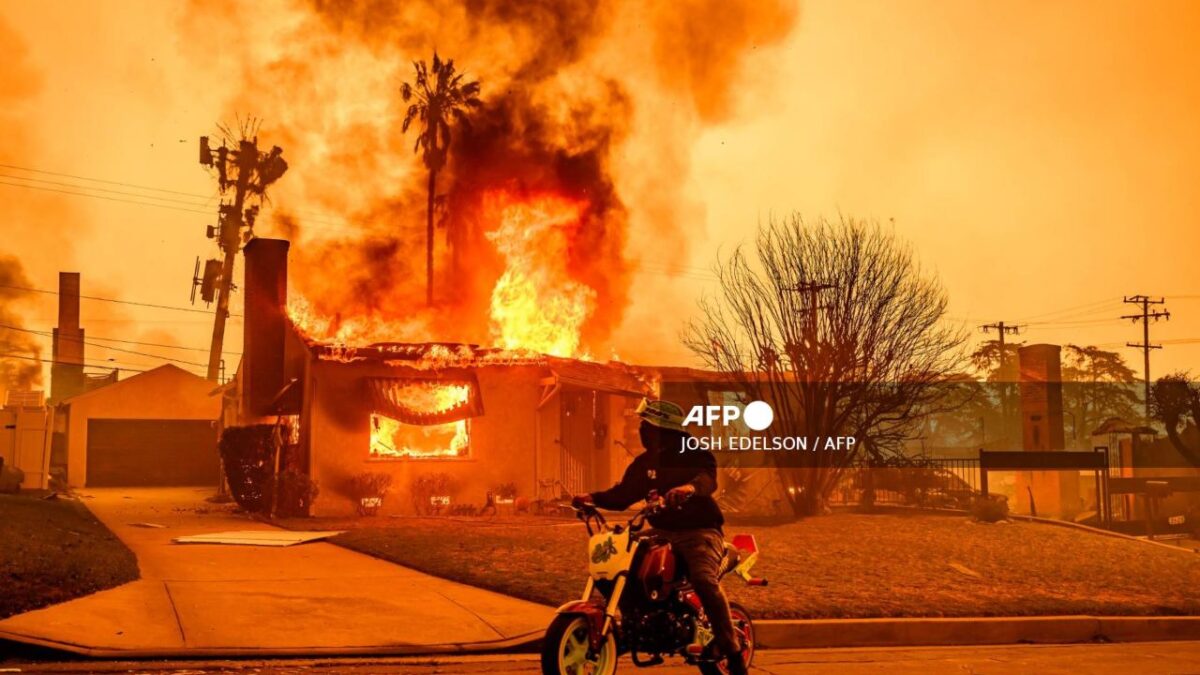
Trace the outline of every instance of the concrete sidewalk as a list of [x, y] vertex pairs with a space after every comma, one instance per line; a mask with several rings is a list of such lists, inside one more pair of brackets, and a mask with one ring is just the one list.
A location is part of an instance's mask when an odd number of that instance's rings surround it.
[[[284, 548], [171, 543], [171, 537], [227, 530], [274, 529], [268, 525], [230, 514], [202, 501], [212, 490], [184, 488], [85, 489], [84, 504], [136, 553], [142, 578], [123, 586], [0, 621], [0, 638], [61, 649], [96, 657], [148, 658], [164, 656], [413, 654], [498, 649], [538, 640], [553, 616], [552, 608], [426, 575], [327, 543], [313, 543]], [[138, 521], [166, 525], [163, 529], [133, 527]]]

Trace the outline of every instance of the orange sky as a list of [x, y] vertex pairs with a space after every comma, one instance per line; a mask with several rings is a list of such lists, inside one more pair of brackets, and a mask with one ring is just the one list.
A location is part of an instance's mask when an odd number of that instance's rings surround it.
[[[794, 210], [889, 219], [949, 289], [952, 316], [970, 326], [996, 320], [1029, 323], [1028, 340], [1118, 345], [1140, 338], [1140, 330], [1114, 318], [1133, 309], [1120, 304], [1122, 294], [1166, 295], [1174, 318], [1151, 334], [1168, 347], [1155, 355], [1155, 370], [1200, 368], [1200, 284], [1191, 272], [1200, 238], [1200, 78], [1200, 4], [1187, 2], [928, 2], [905, 0], [805, 1], [797, 28], [782, 46], [756, 54], [738, 80], [737, 112], [730, 121], [704, 129], [690, 152], [690, 167], [679, 176], [690, 204], [688, 273], [672, 277], [647, 262], [615, 350], [622, 358], [653, 363], [684, 359], [675, 339], [699, 292], [713, 287], [705, 272], [717, 251], [743, 241], [761, 218]], [[7, 48], [0, 70], [0, 164], [210, 196], [214, 181], [196, 164], [196, 137], [224, 118], [241, 66], [238, 46], [215, 54], [199, 50], [180, 27], [183, 4], [151, 1], [36, 3], [0, 0], [0, 40]], [[34, 286], [53, 289], [59, 269], [82, 271], [86, 293], [170, 305], [186, 305], [194, 258], [213, 253], [202, 232], [211, 215], [61, 194], [71, 187], [39, 182], [42, 191], [0, 185], [6, 219], [3, 253], [19, 256]], [[89, 335], [206, 347], [210, 325], [203, 315], [85, 301], [84, 323]], [[52, 297], [26, 306], [27, 327], [47, 330], [55, 324]], [[156, 359], [89, 348], [89, 361], [145, 367]], [[88, 182], [0, 167], [0, 183], [22, 176], [76, 185]], [[132, 347], [201, 364], [204, 353]], [[226, 343], [235, 352], [241, 344], [236, 320]], [[1140, 355], [1122, 349], [1139, 370]], [[134, 188], [91, 183], [118, 192]]]

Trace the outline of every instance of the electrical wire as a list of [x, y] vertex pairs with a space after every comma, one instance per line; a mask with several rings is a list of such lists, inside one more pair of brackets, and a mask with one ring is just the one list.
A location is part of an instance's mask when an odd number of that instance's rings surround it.
[[[192, 307], [187, 307], [164, 305], [135, 301], [121, 300], [94, 296], [80, 295], [81, 299], [114, 303], [150, 308], [172, 310], [213, 315], [214, 311]], [[60, 295], [59, 291], [12, 285], [0, 284], [0, 288], [29, 292], [56, 295]], [[228, 317], [239, 317], [242, 315], [229, 314]]]
[[[68, 365], [80, 365], [85, 367], [111, 370], [115, 368], [125, 371], [138, 372], [146, 372], [148, 370], [124, 367], [119, 367], [111, 365], [88, 363], [74, 363]], [[12, 353], [0, 353], [0, 358], [13, 358], [39, 362], [40, 363], [46, 363], [46, 360], [38, 357], [33, 357]]]
[[[58, 339], [70, 342], [79, 343], [115, 352], [131, 354], [199, 367], [207, 367], [207, 363], [199, 363], [170, 357], [105, 345], [84, 340], [78, 340], [59, 335]], [[43, 338], [54, 339], [53, 333], [3, 324], [0, 324], [0, 328], [36, 335]]]

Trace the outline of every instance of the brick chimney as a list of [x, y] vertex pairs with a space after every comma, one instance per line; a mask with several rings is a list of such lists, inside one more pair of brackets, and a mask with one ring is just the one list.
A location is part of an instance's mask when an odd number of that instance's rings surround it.
[[85, 387], [84, 365], [84, 332], [80, 325], [80, 274], [76, 272], [59, 272], [58, 324], [53, 333], [53, 359], [51, 369], [51, 381], [50, 402], [54, 404], [83, 392]]
[[1020, 377], [1020, 401], [1024, 449], [1040, 451], [1061, 450], [1065, 449], [1060, 346], [1051, 344], [1036, 344], [1019, 347], [1018, 354]]
[[261, 238], [254, 238], [244, 248], [246, 266], [244, 282], [245, 286], [245, 316], [243, 336], [244, 340], [241, 371], [244, 413], [249, 416], [272, 415], [271, 404], [285, 384], [284, 362], [287, 325], [286, 311], [287, 299], [287, 263], [289, 242], [285, 240]]

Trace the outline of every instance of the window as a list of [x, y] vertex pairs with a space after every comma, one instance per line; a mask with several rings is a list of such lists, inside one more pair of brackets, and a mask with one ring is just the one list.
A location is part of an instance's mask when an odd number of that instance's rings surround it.
[[370, 438], [370, 457], [380, 459], [431, 459], [466, 458], [469, 453], [469, 432], [467, 420], [431, 425], [420, 425], [406, 424], [382, 414], [375, 413], [370, 416], [371, 433]]
[[464, 458], [469, 455], [469, 417], [477, 408], [477, 398], [471, 383], [459, 382], [390, 379], [378, 379], [372, 385], [380, 394], [370, 418], [370, 457], [376, 459], [441, 459]]

